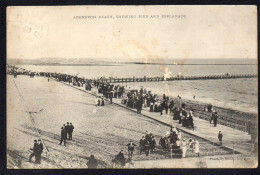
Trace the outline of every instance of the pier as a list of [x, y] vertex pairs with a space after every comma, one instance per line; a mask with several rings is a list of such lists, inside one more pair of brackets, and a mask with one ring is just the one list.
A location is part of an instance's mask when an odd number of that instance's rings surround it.
[[222, 79], [226, 79], [245, 78], [255, 78], [259, 75], [255, 74], [227, 74], [223, 75], [213, 75], [195, 76], [185, 76], [179, 75], [172, 77], [163, 77], [165, 76], [159, 77], [147, 77], [145, 76], [141, 78], [134, 77], [130, 78], [116, 78], [112, 77], [106, 78], [103, 77], [96, 79], [93, 80], [98, 81], [106, 83], [114, 83], [133, 82], [152, 82], [167, 81], [171, 81], [190, 80], [205, 80]]

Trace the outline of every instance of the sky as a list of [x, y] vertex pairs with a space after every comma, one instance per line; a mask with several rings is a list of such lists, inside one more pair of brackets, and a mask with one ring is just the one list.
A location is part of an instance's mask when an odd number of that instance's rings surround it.
[[[26, 59], [49, 58], [84, 58], [105, 59], [109, 61], [124, 61], [135, 60], [147, 62], [153, 59], [204, 59], [217, 58], [228, 59], [232, 58], [257, 59], [257, 10], [256, 6], [108, 6], [66, 6], [60, 7], [7, 7], [7, 58]], [[120, 15], [135, 15], [135, 18], [116, 18]], [[178, 16], [180, 18], [162, 18], [162, 15]], [[88, 18], [80, 19], [76, 16], [96, 16], [96, 18]], [[111, 16], [114, 18], [98, 18], [101, 16]], [[148, 18], [140, 18], [139, 15], [148, 15]], [[152, 15], [160, 18], [151, 18]]]

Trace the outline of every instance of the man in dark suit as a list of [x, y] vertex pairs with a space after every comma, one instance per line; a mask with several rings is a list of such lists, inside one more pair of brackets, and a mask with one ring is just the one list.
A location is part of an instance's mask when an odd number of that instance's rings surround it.
[[216, 111], [213, 119], [214, 127], [216, 127], [217, 126], [217, 122], [218, 116]]
[[162, 147], [165, 152], [167, 149], [166, 138], [162, 136], [159, 142], [159, 143]]
[[213, 120], [214, 120], [215, 116], [215, 111], [213, 111], [210, 121], [210, 125]]
[[134, 149], [135, 145], [136, 146], [131, 140], [130, 143], [129, 143], [125, 146], [128, 146], [128, 156], [129, 160], [131, 160], [133, 155]]
[[141, 140], [140, 138], [139, 144], [140, 148], [140, 155], [144, 149], [144, 147], [145, 137], [143, 135]]
[[109, 94], [110, 104], [112, 104], [113, 93], [112, 90]]
[[164, 106], [166, 114], [168, 114], [168, 110], [169, 106], [167, 101], [166, 100]]
[[222, 146], [222, 142], [223, 134], [222, 135], [221, 131], [219, 131], [218, 137], [220, 144], [220, 146]]
[[[34, 144], [33, 148], [31, 148], [29, 149], [34, 151], [32, 152], [34, 153], [30, 154], [29, 158], [29, 162], [31, 162], [32, 157], [36, 155], [37, 149], [38, 147], [37, 140], [34, 140]], [[36, 158], [35, 157], [35, 159], [36, 159]]]
[[43, 144], [41, 143], [41, 139], [38, 139], [37, 148], [36, 155], [35, 156], [37, 165], [38, 164], [42, 163], [41, 162], [41, 155], [43, 151]]
[[64, 146], [66, 146], [67, 133], [66, 129], [62, 127], [61, 130], [61, 135], [60, 146], [64, 140]]
[[73, 127], [72, 123], [70, 123], [69, 128], [69, 139], [67, 140], [72, 140], [72, 134], [74, 129], [74, 125]]

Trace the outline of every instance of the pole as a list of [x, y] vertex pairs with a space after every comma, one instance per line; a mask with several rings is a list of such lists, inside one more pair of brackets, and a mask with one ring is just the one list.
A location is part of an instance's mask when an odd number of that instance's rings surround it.
[[[35, 123], [31, 115], [32, 113], [33, 112], [29, 112], [30, 119], [37, 134], [39, 138], [43, 144], [46, 150], [47, 150], [46, 155], [48, 151], [49, 153], [49, 151], [41, 137], [39, 132], [36, 126], [35, 127]], [[19, 94], [19, 95], [23, 101], [24, 101], [24, 100], [21, 94], [20, 93], [20, 92], [13, 78], [13, 81], [17, 90]], [[24, 103], [24, 104], [26, 108], [28, 112], [29, 110], [28, 106]]]

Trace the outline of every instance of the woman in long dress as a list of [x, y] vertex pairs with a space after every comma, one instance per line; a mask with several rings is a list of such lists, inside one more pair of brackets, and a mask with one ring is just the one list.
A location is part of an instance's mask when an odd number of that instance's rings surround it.
[[152, 102], [151, 104], [150, 102], [150, 112], [154, 112], [153, 106], [154, 107]]
[[195, 157], [196, 155], [200, 156], [199, 144], [198, 140], [196, 140], [194, 146]]
[[187, 143], [186, 139], [183, 139], [182, 144], [182, 157], [185, 158], [186, 157], [187, 147]]
[[98, 100], [99, 100], [97, 96], [96, 95], [95, 101], [95, 105], [98, 106]]

